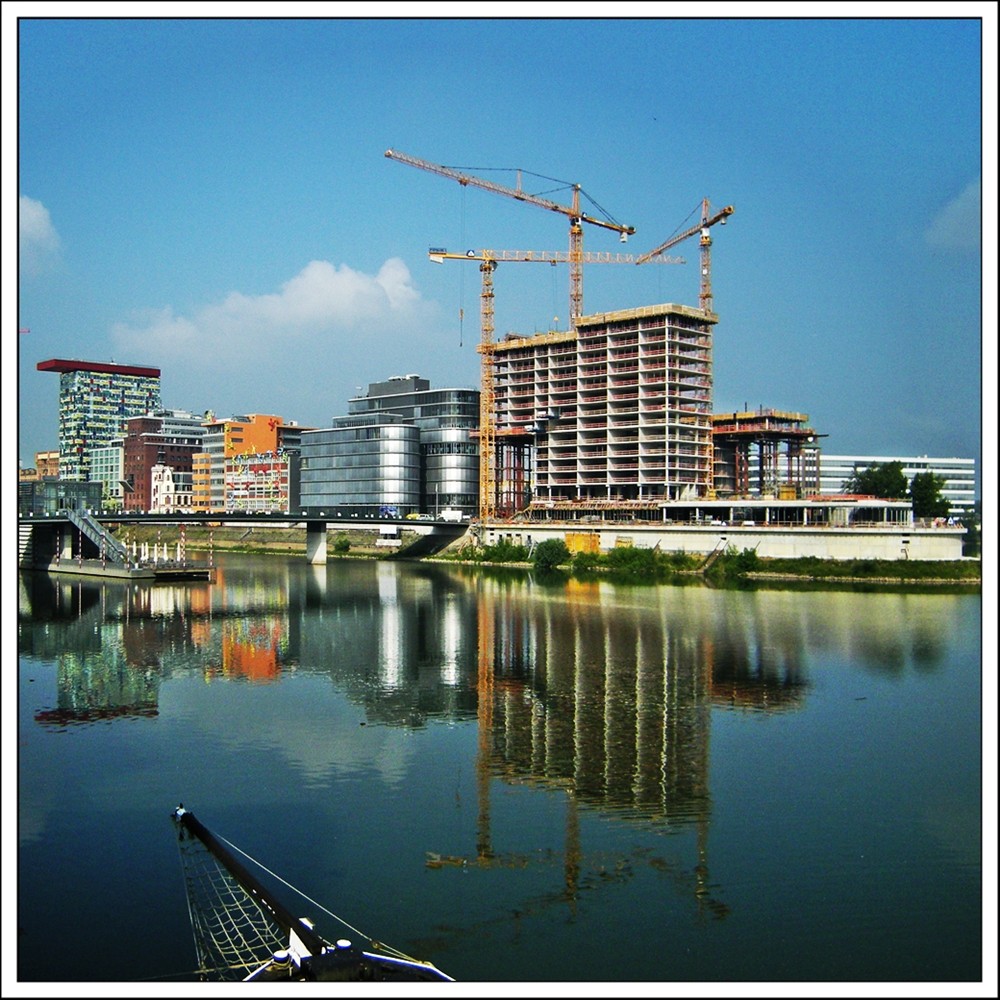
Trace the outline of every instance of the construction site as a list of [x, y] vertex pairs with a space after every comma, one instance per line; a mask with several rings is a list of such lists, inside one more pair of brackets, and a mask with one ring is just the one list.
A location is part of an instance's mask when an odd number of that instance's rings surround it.
[[[877, 502], [872, 497], [820, 496], [821, 438], [806, 414], [765, 408], [718, 414], [713, 409], [713, 334], [720, 317], [714, 312], [711, 270], [712, 230], [735, 214], [732, 204], [717, 211], [703, 198], [700, 221], [640, 256], [583, 252], [584, 224], [617, 232], [623, 242], [636, 228], [582, 212], [577, 184], [569, 206], [528, 193], [520, 184], [511, 188], [389, 149], [386, 158], [564, 216], [569, 222], [569, 251], [486, 250], [457, 253], [431, 247], [430, 260], [477, 262], [481, 274], [479, 350], [481, 361], [479, 532], [484, 541], [517, 532], [520, 525], [590, 524], [591, 534], [626, 521], [636, 526], [690, 525], [740, 531], [765, 527], [792, 530], [830, 525], [890, 531], [889, 558], [958, 558], [961, 554], [961, 529], [945, 544], [903, 545], [897, 533], [917, 531], [909, 504]], [[684, 262], [665, 253], [694, 237], [698, 239], [700, 287], [697, 307], [673, 303], [637, 306], [588, 315], [583, 310], [584, 264], [671, 264]], [[569, 264], [569, 330], [495, 338], [493, 273], [504, 262]], [[705, 538], [696, 543], [696, 551], [712, 551], [720, 542]], [[623, 543], [598, 537], [599, 548]], [[649, 539], [637, 544], [670, 544], [665, 538]], [[854, 557], [859, 551], [850, 543], [846, 551]], [[832, 557], [847, 557], [839, 545]]]

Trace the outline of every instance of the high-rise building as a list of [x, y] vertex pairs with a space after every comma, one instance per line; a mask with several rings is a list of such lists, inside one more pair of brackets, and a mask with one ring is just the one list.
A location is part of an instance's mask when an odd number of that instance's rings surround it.
[[712, 483], [712, 330], [718, 317], [687, 306], [666, 304], [580, 317], [575, 330], [508, 338], [493, 345], [498, 513], [508, 513], [520, 507], [529, 493], [536, 501], [656, 501], [689, 499], [709, 495]]
[[125, 421], [130, 417], [144, 414], [160, 408], [160, 369], [151, 367], [64, 359], [51, 359], [37, 363], [37, 370], [59, 372], [59, 476], [66, 480], [89, 480], [91, 455], [93, 450], [107, 446], [112, 440], [123, 435]]

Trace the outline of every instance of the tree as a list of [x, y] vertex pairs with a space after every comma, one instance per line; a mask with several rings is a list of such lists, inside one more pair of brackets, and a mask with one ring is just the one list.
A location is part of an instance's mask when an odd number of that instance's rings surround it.
[[533, 562], [536, 570], [545, 571], [553, 569], [557, 566], [569, 560], [570, 554], [566, 543], [561, 539], [549, 539], [538, 544], [535, 548], [533, 555]]
[[911, 481], [910, 492], [914, 516], [922, 518], [948, 517], [950, 507], [949, 502], [940, 495], [945, 484], [945, 480], [931, 472], [915, 473]]
[[849, 493], [868, 495], [884, 499], [903, 499], [907, 497], [908, 485], [901, 462], [895, 461], [881, 464], [877, 463], [863, 469], [855, 468], [855, 473], [845, 484], [845, 490]]

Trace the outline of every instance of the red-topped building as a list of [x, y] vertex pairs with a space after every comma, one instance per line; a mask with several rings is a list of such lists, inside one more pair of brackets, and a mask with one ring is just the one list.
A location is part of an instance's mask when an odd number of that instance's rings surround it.
[[93, 450], [107, 446], [112, 440], [123, 436], [125, 422], [128, 418], [145, 414], [160, 408], [160, 369], [155, 367], [71, 359], [50, 359], [37, 363], [37, 371], [59, 373], [59, 474], [61, 479], [86, 480], [90, 478], [90, 457]]

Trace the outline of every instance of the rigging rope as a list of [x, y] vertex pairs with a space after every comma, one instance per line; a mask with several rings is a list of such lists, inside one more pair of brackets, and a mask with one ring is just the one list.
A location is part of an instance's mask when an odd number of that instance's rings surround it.
[[412, 961], [421, 961], [391, 946], [376, 940], [321, 904], [268, 868], [262, 863], [219, 834], [215, 834], [217, 839], [236, 852], [318, 909], [337, 921], [350, 931], [366, 939], [376, 946], [402, 958]]

